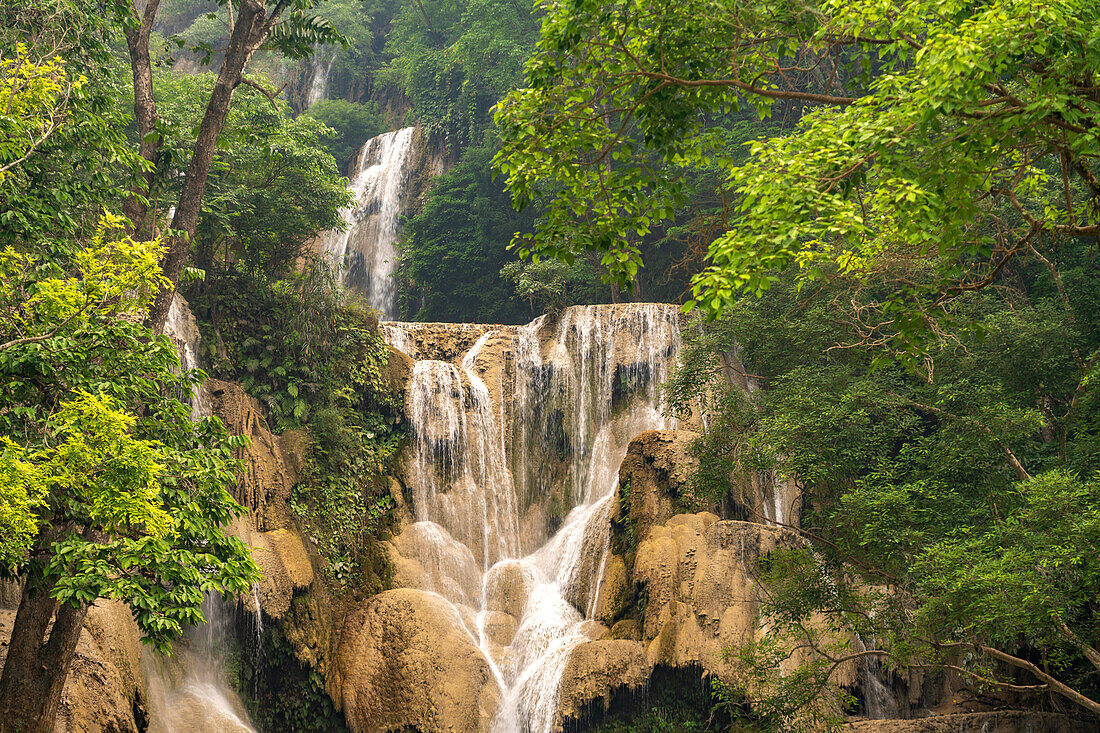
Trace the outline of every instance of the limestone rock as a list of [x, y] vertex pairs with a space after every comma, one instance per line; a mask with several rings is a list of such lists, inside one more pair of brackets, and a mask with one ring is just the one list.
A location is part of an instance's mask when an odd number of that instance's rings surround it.
[[418, 522], [409, 525], [388, 544], [387, 552], [394, 568], [393, 584], [398, 587], [410, 587], [439, 593], [452, 602], [469, 606], [473, 606], [480, 596], [481, 585], [480, 569], [470, 549], [450, 536], [442, 526], [429, 522]]
[[598, 601], [596, 605], [595, 618], [604, 624], [609, 626], [613, 625], [622, 613], [626, 610], [632, 599], [632, 587], [623, 558], [617, 555], [611, 554], [607, 559]]
[[619, 505], [616, 512], [628, 511], [636, 536], [639, 540], [647, 536], [652, 527], [665, 522], [678, 512], [677, 503], [686, 497], [688, 477], [697, 469], [698, 461], [690, 452], [690, 446], [699, 437], [696, 433], [679, 430], [645, 431], [634, 438], [619, 469]]
[[504, 561], [491, 568], [485, 579], [486, 593], [486, 610], [504, 612], [518, 619], [522, 616], [528, 597], [536, 582], [529, 565], [518, 561]]
[[258, 402], [246, 393], [239, 384], [210, 379], [205, 384], [213, 401], [214, 413], [221, 418], [230, 434], [247, 435], [251, 440], [251, 447], [234, 449], [235, 457], [244, 460], [246, 468], [234, 491], [235, 499], [251, 511], [256, 528], [262, 530], [274, 529], [289, 523], [287, 503], [297, 474], [287, 468], [280, 439], [270, 431]]
[[517, 629], [517, 619], [513, 615], [498, 611], [490, 611], [485, 613], [483, 624], [486, 636], [491, 644], [501, 647], [506, 647], [511, 643]]
[[273, 529], [265, 532], [257, 531], [246, 518], [238, 518], [231, 526], [232, 532], [241, 538], [250, 548], [253, 558], [261, 569], [262, 577], [258, 585], [259, 599], [264, 612], [274, 618], [281, 618], [287, 611], [295, 592], [308, 588], [314, 580], [314, 571], [309, 553], [302, 538], [298, 533], [287, 528]]
[[287, 431], [278, 438], [279, 447], [284, 460], [287, 481], [291, 489], [297, 484], [305, 472], [307, 460], [312, 449], [313, 441], [308, 431], [303, 428], [298, 428]]
[[648, 599], [643, 620], [643, 637], [648, 643], [649, 663], [676, 666], [695, 663], [716, 672], [720, 653], [724, 647], [739, 645], [752, 638], [757, 630], [758, 599], [751, 571], [758, 559], [781, 544], [794, 545], [798, 540], [792, 531], [743, 522], [721, 521], [713, 514], [702, 513], [691, 515], [676, 515], [666, 524], [654, 527], [647, 538], [639, 545], [634, 568], [634, 580], [644, 586]]
[[328, 689], [337, 707], [343, 710], [350, 728], [356, 733], [376, 733], [412, 729], [428, 733], [447, 731], [469, 733], [488, 730], [499, 701], [499, 690], [486, 659], [460, 621], [457, 611], [440, 596], [411, 588], [386, 591], [366, 601], [347, 617], [341, 634], [334, 673], [329, 678]]
[[[136, 733], [144, 729], [146, 713], [146, 691], [140, 668], [140, 633], [127, 607], [121, 603], [100, 600], [89, 611], [63, 691], [54, 733]], [[15, 610], [0, 610], [0, 666], [2, 666], [15, 617]]]
[[619, 687], [642, 687], [649, 678], [650, 668], [646, 659], [644, 645], [640, 642], [625, 640], [602, 639], [578, 645], [573, 651], [561, 681], [559, 711], [563, 717], [578, 717], [585, 704], [595, 700], [602, 700], [606, 707], [610, 702], [612, 693]]

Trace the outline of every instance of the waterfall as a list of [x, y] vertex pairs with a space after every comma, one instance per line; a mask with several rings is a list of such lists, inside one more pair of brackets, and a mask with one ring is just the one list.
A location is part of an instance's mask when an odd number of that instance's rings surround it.
[[232, 631], [232, 606], [218, 596], [208, 594], [203, 603], [203, 613], [207, 620], [205, 625], [188, 630], [186, 648], [177, 648], [172, 662], [161, 657], [146, 664], [146, 679], [150, 700], [149, 733], [186, 733], [197, 730], [209, 730], [221, 733], [256, 733], [238, 695], [227, 685], [224, 653], [227, 639]]
[[[172, 660], [150, 654], [143, 655], [142, 665], [150, 695], [150, 733], [184, 733], [197, 730], [211, 730], [226, 733], [255, 733], [239, 696], [228, 684], [224, 658], [226, 643], [232, 632], [232, 605], [219, 596], [208, 593], [202, 604], [206, 624], [188, 630], [186, 646], [178, 645]], [[194, 317], [182, 296], [176, 294], [170, 306], [164, 332], [175, 342], [183, 369], [193, 369], [199, 366], [199, 330]], [[189, 396], [194, 420], [213, 414], [205, 388], [199, 385]], [[263, 628], [256, 626], [257, 641]], [[258, 612], [256, 624], [262, 623]]]
[[[406, 397], [414, 440], [406, 471], [416, 518], [394, 541], [401, 554], [418, 559], [429, 576], [427, 588], [453, 603], [457, 617], [485, 656], [501, 689], [502, 701], [492, 728], [495, 733], [550, 733], [558, 729], [559, 686], [573, 649], [590, 637], [604, 564], [609, 550], [609, 525], [619, 466], [632, 439], [641, 431], [670, 427], [659, 410], [659, 385], [666, 377], [680, 346], [678, 308], [659, 304], [570, 307], [553, 322], [545, 316], [523, 327], [478, 326], [450, 329], [431, 324], [385, 323], [386, 341], [416, 359]], [[446, 345], [428, 343], [434, 338], [454, 339]]]
[[336, 57], [336, 52], [332, 50], [327, 59], [322, 59], [322, 52], [319, 48], [315, 53], [311, 65], [311, 75], [305, 105], [307, 109], [324, 98], [327, 90], [329, 76]]
[[354, 203], [341, 212], [347, 228], [342, 232], [327, 232], [320, 237], [317, 248], [339, 268], [341, 285], [364, 293], [370, 305], [386, 317], [396, 316], [396, 289], [393, 277], [398, 256], [395, 244], [397, 238], [414, 132], [414, 128], [410, 127], [373, 137], [361, 149], [351, 174], [351, 188], [354, 195]]

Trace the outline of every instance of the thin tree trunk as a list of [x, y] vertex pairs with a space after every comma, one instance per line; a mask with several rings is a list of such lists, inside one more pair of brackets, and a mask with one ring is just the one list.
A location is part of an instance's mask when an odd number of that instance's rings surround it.
[[162, 332], [172, 298], [185, 265], [199, 217], [208, 174], [215, 154], [215, 144], [229, 110], [235, 88], [239, 85], [245, 67], [253, 54], [270, 33], [274, 18], [268, 20], [262, 0], [242, 0], [226, 53], [202, 121], [171, 228], [183, 233], [170, 238], [167, 252], [162, 262], [162, 272], [171, 283], [159, 292], [146, 324], [157, 333]]
[[162, 142], [159, 136], [154, 134], [156, 123], [159, 119], [154, 99], [149, 42], [154, 20], [161, 0], [146, 0], [144, 12], [140, 14], [135, 4], [134, 13], [137, 24], [124, 30], [130, 56], [134, 90], [134, 110], [140, 138], [139, 155], [151, 164], [150, 169], [142, 174], [142, 181], [135, 185], [123, 206], [123, 212], [131, 223], [131, 234], [135, 236], [147, 236], [152, 231], [147, 221], [148, 205], [144, 199], [151, 195], [155, 172], [155, 161]]
[[[45, 590], [33, 591], [28, 582], [24, 587], [0, 681], [0, 733], [52, 733], [61, 696], [89, 607], [74, 608], [67, 604], [60, 604]], [[52, 628], [49, 623], [57, 613]]]

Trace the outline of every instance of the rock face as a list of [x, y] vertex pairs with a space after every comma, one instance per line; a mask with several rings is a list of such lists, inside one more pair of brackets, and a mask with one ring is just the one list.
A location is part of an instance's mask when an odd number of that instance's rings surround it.
[[646, 537], [654, 525], [664, 523], [678, 512], [676, 508], [694, 500], [688, 494], [687, 479], [698, 468], [698, 459], [690, 454], [691, 444], [699, 437], [697, 433], [681, 430], [646, 431], [634, 438], [619, 469], [619, 495], [621, 499], [615, 516], [621, 518], [625, 515], [630, 516], [637, 537]]
[[439, 596], [419, 590], [397, 589], [374, 596], [348, 615], [343, 628], [336, 657], [336, 667], [329, 680], [328, 693], [343, 710], [352, 731], [379, 733], [387, 731], [417, 730], [426, 733], [440, 731], [471, 732], [488, 730], [499, 700], [498, 686], [483, 653], [479, 650], [452, 606]]
[[[127, 607], [117, 602], [99, 601], [89, 611], [62, 695], [55, 733], [137, 733], [146, 729], [146, 691], [140, 668], [140, 633]], [[0, 666], [2, 666], [16, 613], [14, 609], [2, 609], [0, 613]]]
[[[261, 531], [284, 526], [288, 520], [287, 503], [297, 476], [284, 455], [282, 441], [270, 431], [258, 402], [246, 393], [239, 384], [210, 379], [204, 385], [212, 400], [213, 413], [221, 418], [230, 434], [247, 435], [251, 441], [250, 447], [235, 449], [235, 456], [245, 461], [245, 471], [239, 479], [233, 497], [250, 511], [255, 527]], [[299, 447], [298, 440], [286, 444]]]
[[[758, 560], [777, 548], [802, 544], [793, 530], [743, 521], [721, 520], [714, 512], [678, 513], [686, 506], [699, 506], [686, 481], [697, 464], [689, 449], [697, 434], [687, 431], [666, 430], [644, 432], [634, 439], [620, 468], [611, 553], [605, 565], [595, 618], [612, 629], [607, 638], [577, 646], [563, 678], [561, 705], [565, 720], [575, 720], [594, 702], [603, 701], [605, 709], [617, 691], [645, 686], [655, 669], [696, 669], [739, 687], [744, 685], [731, 661], [723, 661], [722, 650], [747, 643], [759, 634], [760, 592], [752, 574]], [[854, 663], [842, 667], [834, 679], [838, 685], [855, 685], [858, 671]]]
[[234, 523], [230, 529], [250, 546], [263, 575], [258, 590], [264, 613], [279, 619], [288, 609], [294, 593], [310, 586], [315, 576], [308, 551], [296, 527], [288, 505], [291, 490], [300, 477], [311, 445], [307, 433], [298, 429], [277, 437], [269, 430], [259, 404], [237, 384], [210, 379], [205, 385], [214, 413], [221, 418], [230, 434], [248, 435], [252, 445], [235, 451], [246, 467], [234, 490], [234, 498], [250, 511]]

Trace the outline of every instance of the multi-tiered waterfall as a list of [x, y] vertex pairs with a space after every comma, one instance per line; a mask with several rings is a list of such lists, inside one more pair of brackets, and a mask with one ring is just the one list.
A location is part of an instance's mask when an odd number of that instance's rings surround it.
[[406, 401], [414, 437], [404, 474], [413, 499], [412, 520], [393, 541], [398, 551], [425, 570], [416, 583], [423, 590], [441, 595], [454, 608], [453, 623], [475, 642], [491, 668], [500, 699], [490, 728], [497, 733], [549, 733], [557, 728], [559, 682], [572, 650], [588, 639], [609, 543], [609, 524], [618, 468], [634, 435], [667, 426], [658, 408], [660, 386], [679, 348], [679, 311], [674, 305], [632, 305], [570, 307], [553, 322], [545, 316], [523, 327], [387, 323], [387, 340], [415, 360]]
[[368, 141], [361, 149], [351, 174], [351, 187], [355, 197], [353, 204], [341, 213], [348, 227], [342, 232], [328, 232], [320, 238], [317, 249], [337, 266], [342, 286], [363, 292], [371, 306], [387, 317], [396, 317], [396, 289], [393, 277], [399, 257], [395, 245], [399, 230], [400, 218], [405, 192], [415, 128], [410, 127], [380, 135]]

